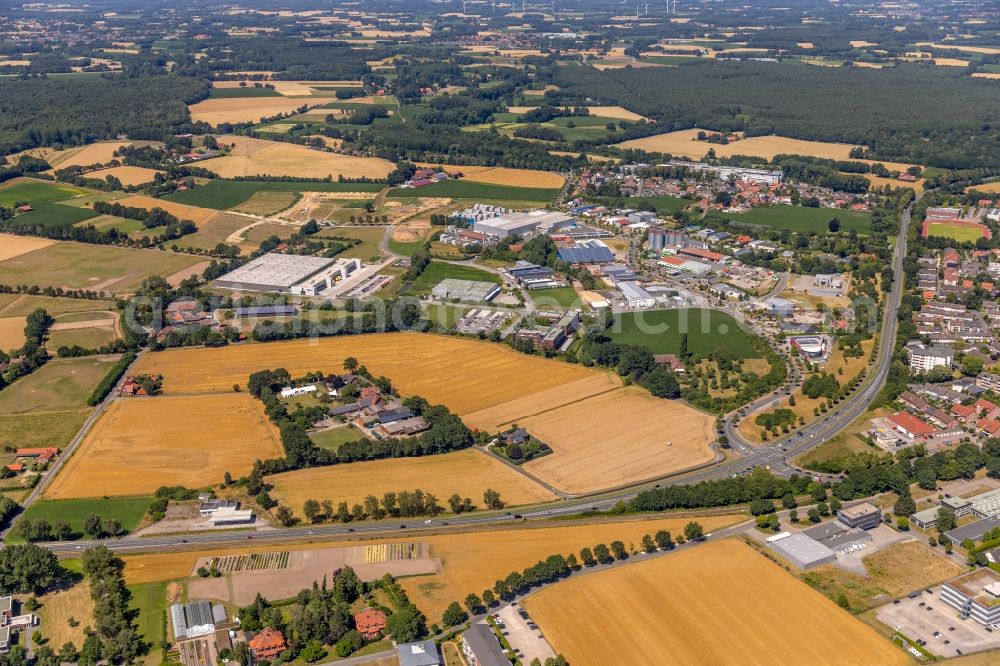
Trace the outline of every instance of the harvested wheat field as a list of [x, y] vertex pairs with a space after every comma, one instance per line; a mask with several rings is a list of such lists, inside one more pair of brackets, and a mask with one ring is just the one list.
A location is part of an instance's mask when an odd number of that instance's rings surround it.
[[[375, 374], [388, 376], [403, 395], [419, 395], [449, 407], [471, 427], [493, 432], [505, 424], [520, 424], [551, 446], [555, 452], [525, 467], [561, 490], [572, 492], [598, 490], [653, 477], [659, 477], [713, 460], [708, 445], [714, 438], [712, 418], [678, 402], [660, 400], [637, 388], [621, 388], [621, 381], [612, 373], [525, 355], [489, 343], [428, 334], [394, 333], [326, 338], [217, 348], [176, 349], [143, 356], [135, 372], [163, 375], [165, 393], [229, 392], [257, 369], [284, 367], [294, 376], [317, 370], [334, 371], [347, 356], [354, 356]], [[627, 430], [620, 423], [632, 423]]]
[[[581, 548], [620, 539], [627, 545], [639, 543], [643, 535], [665, 530], [677, 535], [692, 518], [661, 518], [657, 519], [623, 520], [612, 524], [598, 523], [504, 529], [419, 537], [420, 541], [430, 545], [430, 557], [439, 559], [444, 567], [439, 574], [404, 578], [399, 581], [411, 599], [434, 623], [449, 603], [471, 592], [479, 593], [515, 569], [523, 569], [552, 554], [578, 554]], [[371, 544], [373, 540], [346, 540], [303, 544], [259, 544], [254, 547], [125, 556], [125, 578], [127, 585], [189, 578], [199, 557], [220, 556], [252, 552], [299, 551], [361, 543]], [[745, 515], [724, 515], [697, 517], [707, 533], [746, 521]], [[392, 539], [377, 539], [378, 543], [412, 542], [417, 537], [411, 536]]]
[[124, 146], [132, 145], [133, 142], [121, 141], [114, 141], [110, 142], [99, 142], [58, 151], [51, 153], [46, 157], [46, 161], [55, 169], [60, 169], [72, 166], [87, 166], [97, 164], [105, 164], [115, 159], [114, 152]]
[[552, 447], [554, 453], [524, 464], [524, 470], [567, 493], [585, 493], [656, 478], [712, 461], [716, 458], [708, 445], [714, 438], [714, 417], [697, 411], [681, 402], [662, 400], [637, 387], [627, 387], [576, 402], [529, 418], [518, 420], [518, 424]]
[[442, 165], [430, 163], [422, 163], [417, 166], [432, 168], [440, 166], [449, 172], [462, 172], [463, 180], [488, 184], [522, 187], [549, 188], [561, 188], [565, 182], [564, 178], [556, 173], [538, 170], [483, 166], [449, 165]]
[[1000, 79], [1000, 73], [994, 72], [974, 72], [971, 76], [975, 78], [996, 79]]
[[222, 123], [260, 122], [263, 118], [296, 111], [306, 104], [313, 105], [333, 100], [330, 98], [315, 98], [308, 100], [280, 97], [236, 97], [234, 98], [209, 98], [188, 107], [194, 122], [203, 121], [215, 126]]
[[392, 228], [391, 240], [399, 242], [412, 242], [423, 241], [430, 235], [431, 227], [429, 220], [413, 221], [400, 223]]
[[115, 401], [97, 422], [46, 492], [48, 498], [56, 499], [150, 494], [163, 485], [182, 485], [192, 488], [219, 483], [227, 470], [237, 477], [247, 473], [255, 460], [283, 456], [276, 431], [261, 412], [259, 404], [249, 394], [232, 394], [215, 396], [135, 398]]
[[779, 154], [795, 154], [837, 160], [848, 160], [853, 146], [849, 144], [808, 141], [776, 136], [751, 137], [723, 145], [696, 140], [697, 133], [702, 130], [695, 128], [646, 137], [615, 144], [619, 148], [631, 148], [665, 153], [697, 159], [701, 158], [712, 148], [718, 157], [728, 157], [738, 155], [747, 155], [770, 159]]
[[[361, 503], [365, 496], [372, 495], [380, 498], [387, 492], [419, 489], [434, 494], [442, 503], [454, 493], [471, 498], [474, 504], [481, 507], [483, 492], [488, 488], [497, 489], [506, 505], [513, 506], [554, 500], [555, 496], [540, 485], [479, 450], [470, 449], [433, 456], [380, 460], [298, 470], [268, 477], [267, 481], [274, 485], [273, 497], [299, 514], [306, 499], [332, 500], [335, 505], [344, 500], [350, 505]], [[360, 440], [363, 436], [359, 431], [354, 431]]]
[[86, 174], [86, 178], [95, 178], [103, 180], [108, 176], [115, 176], [125, 186], [137, 186], [152, 182], [157, 173], [163, 173], [156, 170], [133, 166], [121, 166], [90, 172]]
[[819, 593], [739, 541], [727, 540], [697, 546], [686, 551], [558, 583], [528, 597], [523, 603], [554, 648], [576, 666], [612, 664], [732, 664], [889, 665], [910, 663], [905, 653]]
[[5, 261], [33, 251], [53, 245], [56, 241], [40, 238], [0, 233], [0, 261]]
[[190, 220], [200, 227], [218, 212], [216, 210], [178, 203], [167, 200], [141, 195], [123, 198], [117, 202], [124, 206], [148, 209], [160, 208], [182, 220]]
[[21, 347], [25, 341], [24, 329], [26, 324], [26, 317], [20, 316], [0, 318], [0, 351], [5, 353]]
[[[331, 175], [334, 179], [341, 175], [352, 178], [362, 177], [383, 178], [395, 167], [392, 163], [379, 158], [369, 157], [357, 157], [316, 150], [295, 144], [257, 140], [253, 140], [259, 143], [238, 142], [236, 149], [226, 156], [201, 161], [198, 165], [224, 178], [265, 175], [272, 176], [289, 176], [309, 178], [324, 178]], [[220, 137], [220, 143], [233, 143], [232, 137]]]

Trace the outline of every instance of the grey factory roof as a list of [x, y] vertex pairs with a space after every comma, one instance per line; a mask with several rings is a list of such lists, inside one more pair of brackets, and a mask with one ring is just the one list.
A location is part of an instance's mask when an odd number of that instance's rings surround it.
[[558, 255], [561, 260], [571, 263], [609, 263], [614, 261], [614, 256], [610, 248], [598, 241], [585, 241], [574, 246], [561, 248], [558, 251]]
[[800, 533], [769, 543], [770, 547], [777, 551], [798, 566], [804, 569], [821, 564], [834, 561], [837, 557], [832, 549], [805, 535]]
[[220, 277], [217, 282], [226, 285], [234, 284], [265, 285], [277, 288], [289, 288], [331, 265], [337, 261], [331, 258], [267, 253]]

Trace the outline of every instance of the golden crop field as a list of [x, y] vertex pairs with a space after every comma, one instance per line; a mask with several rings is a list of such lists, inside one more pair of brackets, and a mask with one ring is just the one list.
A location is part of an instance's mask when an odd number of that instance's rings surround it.
[[[434, 494], [443, 507], [453, 493], [470, 498], [476, 506], [482, 507], [483, 492], [488, 488], [497, 489], [506, 505], [513, 506], [554, 500], [555, 496], [540, 485], [479, 450], [468, 449], [434, 456], [390, 459], [311, 468], [278, 474], [266, 480], [274, 486], [273, 495], [280, 502], [300, 514], [304, 502], [310, 498], [319, 501], [330, 499], [335, 505], [344, 500], [350, 505], [362, 502], [365, 496], [372, 495], [381, 498], [385, 493], [419, 489]], [[355, 431], [359, 439], [364, 436], [359, 431]]]
[[612, 664], [732, 664], [889, 665], [910, 663], [905, 653], [819, 593], [740, 541], [728, 540], [699, 545], [689, 550], [559, 583], [528, 597], [523, 603], [554, 648], [576, 666]]
[[545, 413], [519, 420], [518, 424], [552, 447], [554, 453], [524, 464], [525, 470], [565, 492], [580, 493], [595, 491], [646, 479], [652, 479], [712, 461], [715, 456], [708, 445], [714, 438], [714, 416], [696, 411], [680, 402], [660, 399], [637, 387], [627, 387], [573, 403]]
[[969, 190], [974, 190], [985, 193], [1000, 193], [1000, 181], [996, 181], [970, 186], [965, 189]]
[[54, 499], [150, 494], [163, 485], [203, 486], [219, 483], [227, 470], [236, 478], [247, 473], [255, 460], [283, 456], [276, 430], [261, 412], [258, 404], [248, 394], [190, 396], [121, 399], [113, 402], [87, 435], [84, 441], [46, 491], [46, 497]]
[[[641, 115], [628, 110], [620, 106], [590, 106], [585, 108], [587, 108], [591, 116], [603, 118], [607, 118], [634, 121], [645, 120], [646, 118]], [[507, 111], [511, 113], [521, 114], [526, 113], [538, 107], [532, 106], [508, 106]]]
[[916, 46], [930, 46], [937, 49], [956, 50], [965, 52], [992, 55], [1000, 54], [1000, 48], [994, 47], [970, 46], [958, 44], [952, 42], [946, 43], [916, 42]]
[[850, 151], [854, 146], [849, 144], [809, 141], [771, 135], [749, 138], [723, 145], [696, 140], [697, 133], [704, 130], [694, 129], [682, 130], [623, 142], [615, 145], [621, 148], [631, 148], [672, 154], [676, 156], [684, 156], [694, 159], [700, 159], [712, 148], [718, 157], [729, 157], [737, 155], [747, 155], [771, 159], [778, 154], [796, 154], [836, 160], [848, 160]]
[[156, 208], [160, 208], [182, 220], [191, 220], [199, 227], [217, 213], [215, 210], [173, 202], [168, 200], [141, 195], [137, 195], [122, 199], [117, 202], [124, 206], [142, 208], [149, 210]]
[[[383, 178], [395, 167], [392, 163], [379, 158], [369, 157], [358, 157], [316, 150], [296, 144], [258, 140], [235, 142], [232, 137], [220, 137], [220, 143], [236, 143], [237, 147], [228, 155], [203, 161], [198, 164], [224, 178], [261, 175], [318, 178], [332, 176], [335, 180], [337, 176]], [[254, 99], [275, 99], [271, 98], [249, 98]]]
[[[235, 98], [209, 98], [188, 107], [193, 121], [203, 121], [216, 126], [221, 123], [258, 122], [263, 118], [296, 111], [307, 102], [302, 99], [282, 97], [239, 97]], [[307, 103], [321, 103], [332, 98], [313, 98]]]
[[117, 177], [124, 186], [137, 186], [152, 182], [156, 174], [161, 173], [156, 170], [142, 167], [130, 166], [121, 166], [90, 172], [86, 174], [86, 178], [95, 178], [103, 180], [109, 175]]
[[40, 238], [0, 233], [0, 261], [14, 258], [32, 251], [53, 245], [56, 241]]
[[[643, 535], [665, 530], [678, 535], [692, 518], [658, 518], [601, 523], [551, 525], [518, 529], [497, 529], [467, 533], [421, 536], [419, 540], [430, 544], [430, 556], [441, 560], [443, 567], [439, 574], [403, 578], [399, 581], [411, 599], [434, 623], [449, 603], [471, 592], [479, 593], [515, 569], [521, 570], [552, 554], [578, 554], [581, 548], [618, 540], [638, 546]], [[156, 582], [190, 577], [198, 557], [231, 555], [246, 552], [294, 551], [359, 544], [412, 542], [417, 537], [410, 536], [389, 539], [349, 540], [290, 545], [278, 544], [250, 547], [126, 556], [125, 579], [127, 584]], [[707, 533], [746, 521], [745, 515], [702, 516], [696, 519]]]
[[553, 188], [561, 188], [565, 182], [564, 178], [556, 173], [530, 169], [521, 169], [501, 167], [457, 165], [442, 165], [431, 163], [421, 163], [417, 166], [433, 168], [439, 166], [450, 172], [460, 171], [463, 175], [463, 180], [482, 183], [522, 187]]
[[459, 414], [469, 426], [491, 432], [517, 423], [551, 446], [555, 452], [525, 467], [562, 490], [577, 492], [613, 487], [632, 481], [667, 475], [713, 459], [708, 444], [714, 439], [713, 418], [681, 403], [656, 399], [640, 388], [622, 388], [621, 380], [612, 373], [520, 354], [507, 348], [478, 341], [425, 334], [399, 333], [336, 337], [227, 347], [175, 349], [142, 356], [135, 372], [163, 375], [166, 394], [229, 392], [234, 384], [244, 385], [250, 373], [262, 369], [284, 367], [294, 376], [317, 370], [335, 371], [347, 356], [354, 356], [375, 375], [386, 375], [403, 395], [420, 395]]
[[7, 352], [20, 348], [25, 342], [24, 328], [26, 323], [26, 317], [22, 316], [7, 317], [0, 318], [0, 351]]
[[53, 152], [46, 157], [46, 161], [55, 169], [60, 169], [72, 166], [85, 166], [108, 163], [114, 158], [114, 152], [124, 146], [132, 145], [134, 142], [122, 141], [113, 141], [109, 142], [100, 142]]

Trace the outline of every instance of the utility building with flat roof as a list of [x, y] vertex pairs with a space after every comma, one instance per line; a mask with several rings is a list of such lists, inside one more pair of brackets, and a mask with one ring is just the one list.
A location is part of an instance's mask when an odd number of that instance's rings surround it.
[[978, 569], [943, 584], [941, 590], [941, 600], [958, 610], [962, 619], [970, 618], [986, 626], [1000, 623], [1000, 574], [990, 569]]
[[836, 561], [836, 553], [830, 548], [803, 534], [791, 534], [784, 538], [773, 541], [768, 544], [774, 550], [800, 568], [804, 570]]
[[534, 210], [525, 212], [509, 213], [495, 217], [474, 221], [474, 231], [496, 237], [521, 236], [528, 236], [539, 232], [548, 233], [577, 225], [575, 217], [560, 212], [541, 210]]

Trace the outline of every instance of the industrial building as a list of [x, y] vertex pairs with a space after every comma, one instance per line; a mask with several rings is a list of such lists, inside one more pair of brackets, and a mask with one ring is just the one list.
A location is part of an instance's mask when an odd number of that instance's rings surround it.
[[868, 502], [864, 502], [853, 506], [839, 509], [837, 513], [838, 520], [848, 527], [865, 530], [873, 529], [879, 526], [881, 522], [881, 510], [876, 506]]
[[943, 584], [941, 588], [941, 600], [958, 610], [961, 619], [971, 618], [975, 621], [987, 626], [1000, 623], [1000, 574], [988, 568], [973, 571]]
[[648, 236], [648, 249], [657, 252], [664, 250], [667, 246], [684, 247], [689, 243], [688, 239], [683, 233], [676, 231], [654, 226], [649, 229]]
[[722, 180], [734, 179], [746, 182], [752, 182], [770, 185], [780, 183], [783, 178], [783, 172], [779, 170], [769, 170], [710, 164], [699, 162], [692, 162], [673, 160], [665, 165], [672, 167], [682, 167], [695, 172], [711, 172], [716, 173], [717, 177]]
[[355, 258], [347, 259], [335, 259], [320, 257], [269, 253], [263, 255], [224, 275], [215, 281], [215, 286], [227, 289], [287, 293], [300, 295], [315, 296], [336, 283], [345, 279], [361, 267], [361, 261]]
[[793, 348], [798, 350], [806, 357], [812, 359], [819, 359], [826, 355], [828, 348], [828, 339], [824, 336], [793, 336], [788, 339], [789, 345]]
[[534, 210], [525, 212], [507, 213], [494, 217], [474, 221], [474, 231], [492, 236], [503, 237], [516, 236], [529, 236], [539, 232], [548, 233], [576, 225], [576, 219], [564, 213], [544, 210]]
[[833, 521], [804, 530], [801, 534], [809, 538], [837, 554], [844, 553], [863, 547], [873, 539], [866, 531], [848, 527], [838, 521]]
[[432, 297], [443, 300], [455, 300], [463, 302], [482, 302], [490, 300], [500, 293], [500, 286], [492, 282], [464, 280], [448, 278], [437, 284], [432, 290]]
[[806, 570], [818, 566], [836, 561], [836, 553], [830, 548], [803, 534], [791, 534], [786, 532], [767, 539], [768, 545], [774, 550], [800, 568]]
[[622, 294], [629, 308], [638, 309], [644, 309], [654, 307], [656, 303], [655, 298], [644, 289], [636, 282], [620, 282], [616, 285]]

